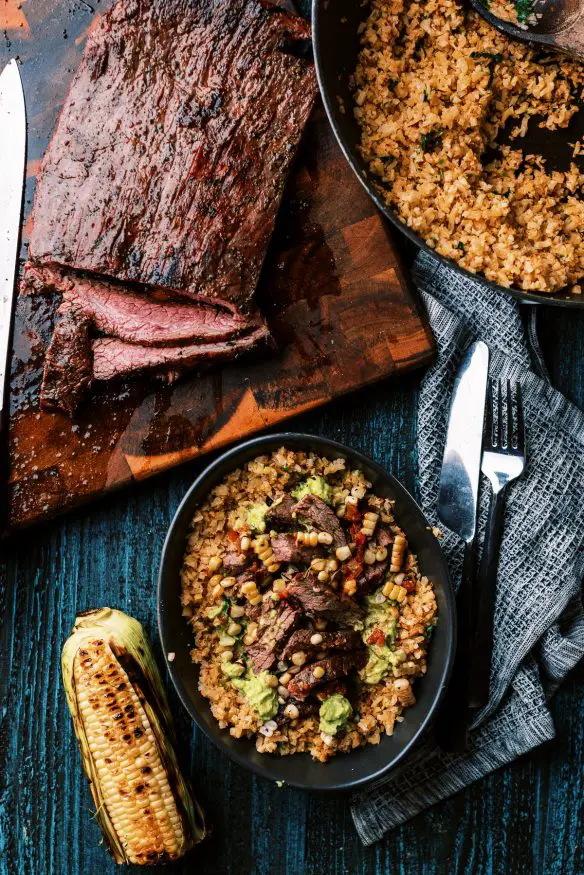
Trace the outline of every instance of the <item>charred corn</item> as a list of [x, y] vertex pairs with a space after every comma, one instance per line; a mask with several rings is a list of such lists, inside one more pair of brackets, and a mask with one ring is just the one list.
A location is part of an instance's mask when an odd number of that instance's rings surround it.
[[172, 744], [171, 716], [159, 674], [149, 644], [139, 623], [121, 612], [107, 608], [80, 613], [62, 654], [63, 682], [86, 773], [96, 808], [96, 816], [111, 854], [117, 863], [154, 864], [179, 859], [206, 835], [203, 815], [180, 771]]

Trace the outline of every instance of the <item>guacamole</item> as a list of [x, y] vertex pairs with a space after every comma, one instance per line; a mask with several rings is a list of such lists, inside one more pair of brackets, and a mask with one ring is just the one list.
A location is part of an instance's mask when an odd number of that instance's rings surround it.
[[221, 669], [222, 673], [227, 677], [231, 679], [239, 677], [245, 673], [245, 669], [242, 664], [234, 663], [221, 663]]
[[[394, 668], [404, 661], [405, 655], [402, 650], [392, 650], [397, 630], [397, 610], [388, 601], [376, 602], [377, 592], [365, 598], [367, 612], [363, 622], [362, 637], [368, 648], [368, 662], [360, 673], [361, 680], [368, 684], [378, 684]], [[371, 636], [379, 629], [384, 638], [370, 643]]]
[[252, 530], [259, 533], [265, 532], [266, 528], [266, 523], [265, 516], [268, 509], [268, 505], [262, 502], [251, 506], [247, 509], [246, 521]]
[[292, 496], [298, 500], [302, 499], [305, 495], [310, 494], [317, 496], [327, 503], [331, 503], [332, 492], [331, 488], [323, 476], [310, 476], [291, 491]]
[[343, 696], [339, 694], [335, 694], [325, 699], [319, 710], [320, 721], [319, 726], [320, 731], [332, 736], [336, 735], [340, 731], [345, 729], [352, 716], [352, 708], [350, 702]]
[[278, 712], [278, 698], [277, 691], [267, 684], [268, 672], [263, 672], [256, 676], [250, 669], [245, 677], [232, 677], [232, 684], [241, 692], [264, 722], [269, 720]]

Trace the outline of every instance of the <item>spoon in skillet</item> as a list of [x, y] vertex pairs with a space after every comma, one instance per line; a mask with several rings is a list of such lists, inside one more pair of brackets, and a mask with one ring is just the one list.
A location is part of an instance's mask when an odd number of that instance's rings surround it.
[[470, 0], [472, 6], [485, 20], [508, 36], [533, 44], [545, 46], [551, 50], [557, 50], [584, 61], [584, 0], [532, 0], [520, 0], [516, 3], [519, 19], [525, 19], [525, 23], [515, 24], [494, 15], [488, 8], [488, 0]]

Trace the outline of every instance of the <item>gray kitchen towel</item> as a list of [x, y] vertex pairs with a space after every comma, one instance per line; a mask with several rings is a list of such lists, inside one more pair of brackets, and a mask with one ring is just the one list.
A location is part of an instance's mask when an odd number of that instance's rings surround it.
[[[455, 586], [459, 583], [462, 564], [463, 543], [439, 523], [436, 512], [436, 500], [453, 378], [465, 349], [472, 340], [482, 338], [491, 348], [490, 375], [521, 382], [525, 411], [528, 459], [525, 473], [507, 492], [505, 523], [498, 574], [491, 693], [489, 704], [478, 714], [471, 729], [468, 751], [463, 755], [442, 753], [430, 733], [396, 769], [355, 796], [352, 801], [353, 821], [365, 845], [379, 840], [386, 831], [554, 736], [554, 726], [547, 703], [564, 676], [584, 656], [584, 613], [581, 596], [584, 567], [584, 414], [532, 370], [532, 363], [518, 304], [508, 295], [489, 290], [459, 275], [430, 256], [421, 254], [415, 263], [414, 278], [422, 294], [437, 344], [437, 360], [421, 382], [418, 410], [418, 459], [421, 504], [430, 521], [444, 532], [443, 546]], [[484, 532], [488, 502], [487, 482], [483, 479], [478, 532]]]

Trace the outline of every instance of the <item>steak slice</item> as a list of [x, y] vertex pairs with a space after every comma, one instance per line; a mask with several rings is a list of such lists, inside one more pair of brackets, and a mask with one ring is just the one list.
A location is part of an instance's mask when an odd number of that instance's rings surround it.
[[361, 635], [355, 631], [340, 631], [320, 633], [323, 640], [317, 644], [312, 644], [310, 639], [314, 636], [315, 632], [309, 629], [302, 629], [293, 632], [281, 654], [283, 660], [290, 659], [293, 653], [301, 651], [310, 656], [320, 651], [333, 650], [351, 650], [358, 649], [362, 643]]
[[247, 558], [245, 554], [227, 553], [223, 558], [223, 568], [230, 570], [240, 570], [247, 564]]
[[40, 401], [43, 408], [49, 410], [59, 410], [72, 417], [79, 402], [90, 384], [92, 369], [90, 330], [90, 322], [85, 315], [74, 308], [67, 306], [59, 308], [57, 315], [57, 322], [44, 364]]
[[350, 626], [363, 617], [363, 611], [359, 605], [349, 597], [339, 594], [325, 583], [320, 583], [312, 573], [297, 573], [287, 585], [287, 592], [299, 600], [305, 612], [312, 616], [322, 617], [335, 622], [342, 626]]
[[[347, 675], [353, 669], [362, 669], [367, 661], [367, 651], [363, 649], [330, 656], [305, 667], [291, 679], [288, 685], [288, 690], [291, 695], [299, 699], [304, 699], [313, 689]], [[314, 677], [314, 670], [317, 666], [324, 668], [324, 675], [318, 678]]]
[[114, 378], [125, 377], [142, 371], [163, 370], [174, 378], [177, 372], [216, 362], [235, 359], [239, 354], [252, 350], [269, 337], [267, 327], [263, 325], [251, 333], [232, 340], [207, 343], [198, 342], [183, 346], [156, 347], [125, 343], [115, 338], [101, 338], [94, 340], [92, 345], [93, 361], [93, 377], [98, 380], [110, 380]]
[[342, 546], [346, 546], [347, 542], [345, 534], [337, 517], [333, 510], [321, 499], [317, 496], [310, 494], [306, 494], [294, 507], [295, 513], [311, 521], [315, 528], [328, 533], [333, 537], [332, 547], [335, 549]]
[[47, 267], [35, 268], [29, 264], [25, 271], [24, 290], [29, 292], [38, 289], [63, 292], [63, 305], [78, 312], [90, 320], [95, 330], [131, 343], [146, 345], [175, 345], [182, 342], [226, 340], [255, 329], [262, 321], [260, 316], [242, 316], [210, 304], [172, 300], [167, 293], [158, 291], [156, 295], [140, 294], [106, 280], [85, 277]]
[[302, 616], [301, 610], [285, 601], [281, 601], [276, 610], [276, 615], [272, 622], [266, 626], [260, 640], [256, 643], [247, 647], [246, 651], [251, 661], [254, 672], [268, 671], [277, 659], [277, 654], [281, 644], [297, 624]]
[[296, 502], [294, 498], [288, 494], [284, 494], [281, 498], [277, 499], [268, 510], [265, 516], [268, 523], [273, 526], [291, 526], [295, 522], [292, 512]]
[[247, 306], [255, 290], [288, 172], [318, 89], [312, 63], [286, 50], [290, 42], [311, 38], [308, 22], [260, 0], [121, 0], [102, 16], [91, 33], [52, 138], [42, 162], [34, 202], [29, 258], [34, 264], [57, 265], [147, 285], [172, 289], [207, 300], [227, 302], [239, 309]]
[[316, 713], [318, 709], [317, 703], [315, 702], [289, 698], [284, 704], [280, 705], [277, 713], [274, 719], [278, 725], [281, 726], [292, 719], [284, 713], [287, 706], [291, 704], [295, 705], [299, 712], [298, 717], [293, 719], [303, 719]]
[[273, 536], [270, 541], [275, 560], [280, 563], [309, 564], [315, 558], [322, 555], [322, 551], [317, 547], [297, 544], [294, 534], [290, 533], [283, 533]]

